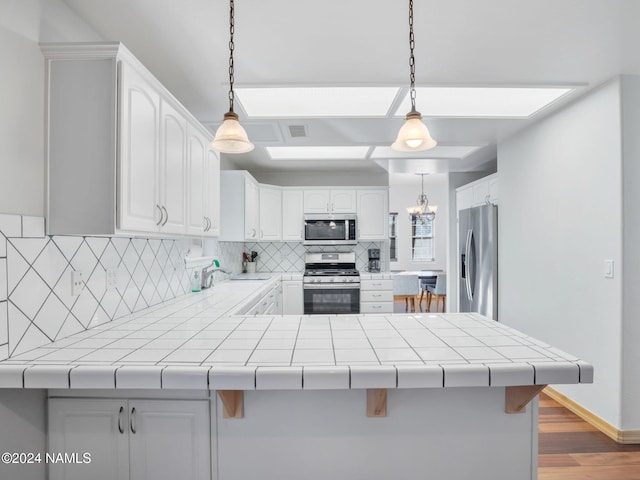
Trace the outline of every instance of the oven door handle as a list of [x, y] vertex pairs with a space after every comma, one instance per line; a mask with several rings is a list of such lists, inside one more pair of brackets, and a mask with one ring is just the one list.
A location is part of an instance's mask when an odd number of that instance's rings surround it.
[[342, 290], [346, 289], [353, 290], [359, 290], [361, 285], [352, 283], [346, 284], [338, 284], [332, 283], [330, 284], [303, 284], [303, 289], [312, 290], [335, 290], [339, 289]]

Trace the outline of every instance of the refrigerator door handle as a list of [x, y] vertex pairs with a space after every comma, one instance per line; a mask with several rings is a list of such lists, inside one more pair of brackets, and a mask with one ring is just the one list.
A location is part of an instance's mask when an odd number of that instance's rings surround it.
[[469, 301], [473, 301], [473, 295], [471, 289], [471, 277], [472, 273], [469, 269], [469, 263], [470, 257], [471, 245], [473, 234], [472, 228], [467, 231], [467, 236], [465, 250], [465, 266], [466, 276], [465, 281], [467, 297]]

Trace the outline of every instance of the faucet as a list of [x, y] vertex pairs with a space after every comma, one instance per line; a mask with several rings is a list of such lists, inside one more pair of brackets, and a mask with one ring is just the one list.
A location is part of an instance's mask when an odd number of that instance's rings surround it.
[[211, 264], [202, 269], [201, 280], [202, 278], [202, 283], [201, 288], [204, 289], [209, 288], [213, 286], [213, 273], [220, 271], [221, 273], [229, 274], [233, 273], [229, 270], [221, 267], [218, 267], [213, 264]]

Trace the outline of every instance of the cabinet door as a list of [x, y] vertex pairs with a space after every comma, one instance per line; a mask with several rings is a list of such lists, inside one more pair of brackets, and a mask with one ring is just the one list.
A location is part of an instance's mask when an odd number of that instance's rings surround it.
[[205, 217], [208, 223], [205, 233], [206, 236], [216, 237], [220, 235], [220, 168], [218, 156], [214, 151], [207, 149], [207, 158], [205, 168]]
[[128, 429], [126, 401], [121, 400], [75, 399], [62, 398], [48, 400], [48, 453], [78, 453], [81, 459], [84, 452], [91, 453], [91, 464], [57, 463], [49, 463], [49, 480], [125, 480], [129, 478]]
[[314, 214], [315, 213], [328, 213], [330, 210], [330, 203], [331, 199], [329, 190], [304, 190], [304, 213]]
[[282, 191], [280, 187], [262, 186], [259, 187], [259, 207], [260, 217], [259, 221], [260, 231], [260, 241], [282, 241]]
[[499, 196], [499, 179], [497, 178], [492, 178], [489, 182], [489, 195], [491, 203], [496, 204], [498, 204]]
[[473, 187], [468, 187], [466, 188], [462, 188], [457, 190], [456, 195], [456, 205], [458, 211], [469, 208], [473, 206]]
[[123, 230], [132, 230], [153, 232], [158, 230], [162, 214], [158, 189], [159, 181], [159, 161], [160, 101], [159, 94], [137, 73], [123, 61], [121, 65], [120, 123], [121, 127], [119, 202], [119, 217], [118, 227]]
[[300, 190], [283, 190], [282, 195], [282, 241], [302, 241], [303, 217], [303, 192]]
[[333, 213], [356, 213], [356, 190], [331, 190], [330, 207], [330, 211]]
[[206, 156], [206, 140], [197, 132], [189, 128], [188, 141], [188, 201], [187, 230], [187, 234], [198, 235], [203, 234], [205, 225], [204, 212], [204, 171]]
[[160, 205], [165, 216], [160, 226], [161, 231], [169, 233], [184, 233], [186, 226], [186, 181], [187, 163], [186, 159], [187, 123], [183, 116], [167, 102], [163, 100], [161, 104], [161, 141], [160, 156], [161, 166], [160, 170], [161, 176], [160, 192], [161, 200]]
[[131, 430], [130, 437], [130, 462], [131, 480], [179, 479], [184, 480], [210, 480], [210, 445], [209, 410], [207, 401], [129, 400], [129, 409]]
[[257, 182], [245, 177], [245, 240], [259, 240], [259, 188]]
[[388, 239], [389, 233], [388, 198], [388, 191], [382, 189], [378, 190], [358, 190], [357, 194], [358, 236], [358, 240], [383, 240]]
[[302, 280], [297, 281], [282, 281], [282, 315], [296, 315], [304, 313], [303, 290]]

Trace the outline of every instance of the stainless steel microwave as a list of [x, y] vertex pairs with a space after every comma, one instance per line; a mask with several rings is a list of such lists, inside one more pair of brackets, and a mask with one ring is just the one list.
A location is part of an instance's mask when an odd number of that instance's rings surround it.
[[357, 228], [356, 223], [357, 219], [356, 215], [342, 215], [319, 214], [315, 215], [304, 215], [304, 239], [303, 244], [308, 245], [352, 245], [357, 243]]

